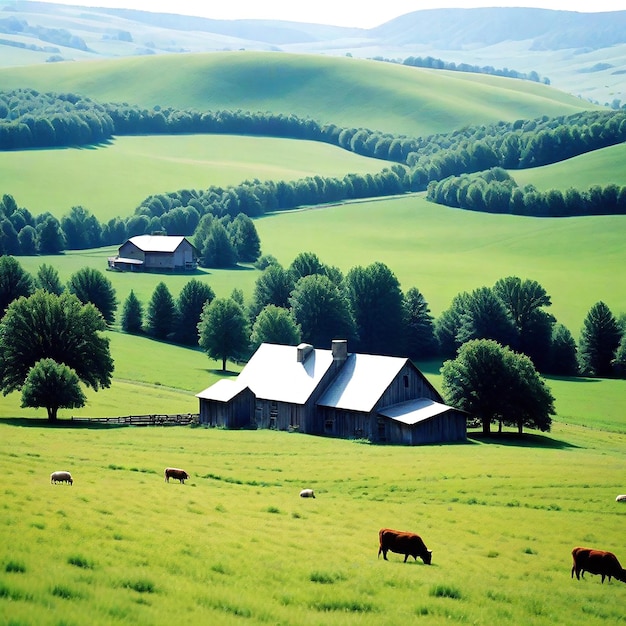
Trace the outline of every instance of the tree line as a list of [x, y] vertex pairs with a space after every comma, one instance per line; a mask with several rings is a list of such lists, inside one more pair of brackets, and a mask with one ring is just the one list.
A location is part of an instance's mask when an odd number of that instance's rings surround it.
[[[217, 298], [209, 285], [191, 277], [175, 299], [164, 282], [159, 282], [146, 306], [131, 291], [123, 304], [119, 325], [123, 331], [203, 349], [210, 358], [221, 360], [224, 371], [228, 359], [246, 360], [262, 342], [296, 345], [303, 341], [327, 349], [334, 337], [347, 338], [354, 352], [412, 357], [416, 359], [443, 358], [443, 389], [449, 401], [481, 420], [486, 433], [492, 423], [549, 430], [554, 407], [552, 398], [538, 372], [569, 376], [626, 377], [626, 316], [618, 320], [603, 301], [596, 303], [588, 312], [577, 344], [571, 333], [547, 311], [552, 299], [537, 281], [510, 276], [497, 281], [495, 285], [457, 294], [448, 308], [434, 319], [424, 296], [415, 286], [404, 294], [394, 273], [382, 262], [352, 268], [344, 275], [337, 267], [326, 265], [312, 252], [302, 252], [285, 268], [269, 255], [258, 260], [257, 266], [264, 269], [256, 281], [252, 298], [247, 303], [241, 291], [235, 289], [230, 297]], [[96, 389], [110, 385], [113, 363], [108, 350], [108, 341], [97, 333], [115, 325], [118, 305], [114, 287], [101, 271], [90, 268], [78, 269], [63, 286], [54, 267], [42, 264], [35, 277], [28, 274], [14, 257], [0, 256], [0, 388], [5, 393], [22, 389], [22, 406], [46, 406], [50, 419], [55, 419], [57, 408], [82, 406], [85, 400], [79, 381]]]
[[543, 192], [539, 191], [531, 184], [520, 188], [513, 177], [502, 168], [497, 167], [474, 175], [452, 176], [442, 180], [429, 183], [427, 194], [427, 199], [442, 205], [470, 210], [493, 213], [503, 213], [539, 217], [558, 217], [592, 215], [609, 215], [626, 214], [626, 186], [621, 187], [615, 184], [605, 186], [595, 185], [586, 190], [581, 190], [571, 187], [564, 192], [554, 189]]
[[400, 61], [381, 57], [373, 57], [373, 60], [394, 63], [399, 63], [406, 66], [440, 70], [454, 71], [485, 74], [530, 81], [535, 82], [541, 82], [547, 85], [552, 84], [548, 77], [541, 78], [538, 73], [534, 70], [528, 73], [506, 68], [497, 69], [492, 66], [486, 66], [472, 65], [465, 63], [460, 63], [450, 62], [428, 55], [424, 57], [418, 56], [410, 56]]

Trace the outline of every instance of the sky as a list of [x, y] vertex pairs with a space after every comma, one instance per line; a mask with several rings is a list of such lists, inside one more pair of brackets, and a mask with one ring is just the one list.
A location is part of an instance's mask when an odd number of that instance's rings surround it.
[[[373, 0], [224, 0], [218, 2], [206, 0], [70, 0], [64, 2], [55, 3], [96, 7], [123, 8], [199, 16], [215, 19], [262, 19], [304, 22], [351, 27], [372, 28], [401, 15], [419, 10], [438, 8], [464, 8], [498, 6], [516, 6], [587, 12], [624, 10], [616, 8], [620, 0], [499, 0], [482, 2], [478, 0]], [[55, 0], [42, 0], [50, 2]]]

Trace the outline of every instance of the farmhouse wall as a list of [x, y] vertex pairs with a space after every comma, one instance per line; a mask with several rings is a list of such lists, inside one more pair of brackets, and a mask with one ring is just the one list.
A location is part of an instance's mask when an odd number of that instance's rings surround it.
[[251, 425], [250, 420], [254, 410], [254, 395], [250, 389], [246, 388], [234, 398], [227, 402], [222, 402], [213, 400], [201, 399], [199, 405], [199, 423], [208, 426], [214, 426], [232, 429], [249, 428]]

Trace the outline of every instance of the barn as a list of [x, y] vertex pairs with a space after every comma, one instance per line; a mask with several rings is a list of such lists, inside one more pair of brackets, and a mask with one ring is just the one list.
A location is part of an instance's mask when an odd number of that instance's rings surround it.
[[346, 340], [334, 340], [330, 349], [315, 349], [312, 345], [287, 346], [263, 343], [258, 349], [236, 379], [223, 379], [198, 394], [200, 424], [230, 428], [264, 428], [295, 431], [310, 434], [353, 439], [362, 438], [373, 442], [409, 445], [466, 440], [466, 414], [443, 403], [441, 396], [412, 362], [406, 358], [354, 353], [348, 353]]
[[120, 246], [117, 257], [109, 257], [108, 264], [111, 269], [130, 271], [192, 271], [198, 268], [198, 251], [184, 236], [147, 235], [139, 235], [131, 238]]

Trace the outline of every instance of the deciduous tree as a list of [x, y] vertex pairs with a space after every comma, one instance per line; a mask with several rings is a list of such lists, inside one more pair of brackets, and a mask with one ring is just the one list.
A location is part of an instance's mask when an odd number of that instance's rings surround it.
[[205, 303], [210, 302], [215, 298], [215, 294], [212, 288], [207, 284], [196, 279], [191, 279], [182, 288], [177, 301], [177, 308], [175, 340], [186, 345], [198, 346], [198, 325]]
[[22, 296], [28, 296], [32, 294], [34, 290], [34, 285], [33, 280], [29, 273], [24, 270], [19, 262], [13, 256], [0, 256], [0, 319], [11, 302]]
[[207, 352], [208, 357], [222, 361], [222, 370], [226, 372], [226, 363], [229, 358], [237, 358], [247, 353], [250, 334], [248, 324], [243, 308], [231, 298], [216, 298], [210, 303], [205, 304], [198, 327], [200, 347]]
[[258, 315], [253, 325], [250, 341], [252, 350], [256, 350], [263, 342], [284, 345], [296, 345], [300, 343], [301, 339], [301, 330], [295, 321], [291, 313], [288, 309], [283, 308], [272, 305], [267, 305]]
[[75, 371], [63, 363], [59, 363], [49, 358], [38, 360], [29, 371], [22, 389], [22, 407], [46, 407], [49, 421], [57, 421], [58, 408], [78, 408], [84, 406], [86, 397], [80, 386], [78, 377]]
[[481, 421], [483, 433], [489, 434], [491, 423], [516, 424], [520, 433], [524, 425], [545, 431], [550, 429], [551, 417], [554, 413], [554, 399], [527, 356], [517, 353], [493, 340], [471, 340], [460, 347], [456, 359], [444, 362], [442, 369], [442, 389], [447, 402], [456, 408], [464, 410]]
[[72, 368], [82, 382], [96, 390], [110, 386], [113, 364], [109, 349], [109, 339], [99, 334], [107, 328], [101, 313], [91, 304], [82, 304], [75, 295], [66, 292], [59, 296], [38, 289], [31, 297], [18, 299], [10, 304], [0, 325], [0, 387], [5, 395], [22, 388], [31, 367], [40, 360], [48, 358]]

